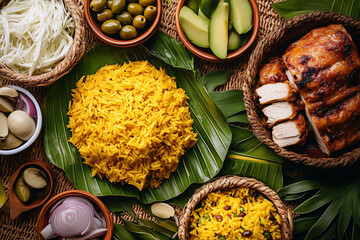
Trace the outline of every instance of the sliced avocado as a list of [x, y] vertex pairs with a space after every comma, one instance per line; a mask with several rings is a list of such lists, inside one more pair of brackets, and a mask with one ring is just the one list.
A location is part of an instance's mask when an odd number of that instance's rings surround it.
[[206, 16], [205, 15], [201, 10], [201, 8], [199, 8], [198, 11], [198, 16], [202, 18], [205, 22], [208, 26], [209, 25], [210, 19]]
[[230, 0], [230, 17], [232, 21], [233, 26], [238, 33], [239, 34], [243, 34], [247, 32], [251, 29], [252, 25], [252, 14], [253, 16], [252, 8], [248, 0]]
[[180, 21], [180, 25], [186, 36], [192, 43], [200, 47], [207, 48], [210, 46], [209, 43], [209, 39], [208, 26], [203, 19], [196, 14], [189, 8], [185, 6], [180, 10], [179, 21]]
[[229, 7], [229, 4], [226, 2], [224, 2], [216, 8], [211, 19], [210, 20], [209, 29], [209, 33], [210, 47], [213, 52], [218, 58], [225, 59], [227, 56], [228, 34]]
[[229, 33], [228, 46], [228, 50], [231, 51], [235, 50], [239, 48], [245, 44], [248, 40], [250, 36], [249, 34], [245, 34], [239, 35], [235, 30], [231, 30]]
[[190, 9], [194, 11], [194, 13], [197, 13], [199, 8], [200, 2], [200, 0], [188, 0], [187, 5]]
[[206, 17], [210, 18], [212, 13], [216, 8], [218, 6], [219, 0], [201, 0], [201, 2], [200, 7], [205, 16], [208, 16]]

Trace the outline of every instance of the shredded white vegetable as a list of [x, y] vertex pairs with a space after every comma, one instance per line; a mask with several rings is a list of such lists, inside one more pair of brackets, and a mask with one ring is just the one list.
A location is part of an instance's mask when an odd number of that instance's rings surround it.
[[54, 66], [65, 57], [73, 41], [74, 27], [74, 23], [70, 13], [66, 10], [62, 0], [12, 0], [0, 10], [0, 61], [16, 72], [31, 75], [35, 75], [51, 71]]

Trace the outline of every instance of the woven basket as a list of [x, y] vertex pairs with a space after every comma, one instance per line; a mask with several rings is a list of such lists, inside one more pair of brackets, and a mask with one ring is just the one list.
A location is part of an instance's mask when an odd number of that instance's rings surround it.
[[80, 8], [74, 0], [64, 0], [65, 6], [70, 13], [74, 20], [75, 28], [74, 39], [67, 54], [64, 59], [55, 66], [50, 72], [38, 75], [31, 76], [23, 74], [17, 73], [12, 70], [3, 63], [0, 62], [0, 79], [3, 79], [30, 86], [37, 87], [46, 87], [50, 85], [63, 76], [71, 71], [72, 69], [82, 57], [85, 51], [85, 24], [83, 15]]
[[306, 154], [288, 150], [280, 147], [272, 140], [270, 132], [266, 125], [266, 121], [259, 107], [257, 97], [254, 93], [258, 79], [258, 73], [263, 62], [272, 56], [281, 56], [285, 49], [293, 42], [297, 40], [311, 30], [317, 28], [333, 24], [342, 24], [352, 37], [355, 44], [360, 44], [360, 21], [340, 14], [325, 12], [316, 12], [292, 18], [286, 21], [278, 30], [271, 33], [261, 41], [251, 55], [246, 73], [244, 84], [244, 100], [250, 124], [254, 133], [258, 139], [271, 148], [278, 154], [283, 157], [295, 162], [300, 162], [306, 165], [327, 168], [338, 166], [343, 166], [354, 163], [360, 156], [360, 147], [343, 153], [339, 156], [331, 157], [326, 157]]
[[192, 197], [185, 206], [181, 220], [178, 232], [180, 240], [189, 240], [189, 228], [191, 216], [191, 213], [203, 198], [207, 196], [211, 192], [224, 189], [229, 189], [239, 187], [245, 187], [250, 188], [256, 190], [265, 196], [273, 202], [281, 218], [281, 234], [283, 240], [292, 239], [292, 212], [287, 208], [285, 206], [275, 191], [274, 191], [268, 187], [263, 183], [255, 179], [251, 178], [242, 177], [234, 176], [225, 176], [216, 180], [205, 185], [196, 191]]

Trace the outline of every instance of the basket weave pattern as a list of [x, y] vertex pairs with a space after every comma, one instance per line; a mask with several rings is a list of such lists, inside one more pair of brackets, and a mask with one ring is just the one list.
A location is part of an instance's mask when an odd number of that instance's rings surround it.
[[271, 134], [266, 126], [265, 120], [259, 109], [257, 96], [255, 94], [255, 90], [258, 78], [258, 73], [263, 62], [270, 56], [275, 53], [277, 48], [284, 48], [284, 44], [288, 44], [288, 41], [299, 38], [312, 29], [336, 23], [342, 23], [357, 44], [360, 40], [360, 21], [340, 14], [325, 12], [315, 12], [287, 20], [279, 29], [270, 34], [261, 41], [251, 55], [246, 73], [246, 77], [244, 83], [244, 100], [247, 112], [248, 118], [254, 133], [258, 139], [271, 148], [278, 154], [283, 157], [295, 162], [299, 162], [311, 166], [327, 168], [352, 164], [360, 157], [360, 147], [336, 157], [331, 157], [319, 158], [311, 157], [281, 148], [271, 139]]
[[14, 72], [14, 71], [5, 65], [4, 63], [0, 62], [0, 78], [16, 83], [21, 83], [25, 85], [39, 87], [47, 87], [60, 78], [71, 71], [72, 69], [82, 57], [85, 51], [85, 26], [84, 17], [80, 9], [78, 4], [73, 0], [64, 0], [65, 6], [70, 13], [73, 19], [75, 25], [75, 29], [74, 38], [69, 50], [67, 54], [64, 59], [55, 66], [50, 72], [38, 75], [31, 76]]
[[202, 199], [208, 195], [211, 192], [224, 189], [229, 189], [238, 187], [242, 187], [251, 188], [256, 190], [265, 196], [272, 201], [276, 208], [281, 218], [281, 229], [282, 239], [286, 240], [291, 239], [292, 235], [292, 216], [291, 211], [288, 210], [282, 202], [276, 192], [271, 189], [264, 184], [252, 178], [241, 177], [235, 176], [226, 176], [218, 179], [205, 185], [196, 191], [195, 193], [186, 205], [184, 209], [182, 218], [180, 222], [179, 231], [178, 230], [180, 240], [189, 240], [189, 228], [191, 217], [192, 212]]

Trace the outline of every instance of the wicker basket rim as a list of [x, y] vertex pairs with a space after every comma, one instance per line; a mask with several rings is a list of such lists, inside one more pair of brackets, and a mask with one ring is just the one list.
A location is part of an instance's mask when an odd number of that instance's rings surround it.
[[244, 177], [229, 175], [212, 180], [197, 190], [196, 191], [185, 206], [183, 210], [182, 218], [181, 218], [178, 232], [180, 240], [185, 240], [189, 239], [189, 232], [188, 230], [190, 222], [191, 213], [198, 203], [211, 192], [222, 189], [229, 189], [237, 187], [246, 187], [251, 188], [256, 190], [265, 196], [272, 201], [276, 208], [282, 220], [281, 225], [281, 229], [282, 239], [291, 239], [292, 237], [293, 222], [292, 221], [292, 211], [285, 206], [275, 191], [270, 188], [263, 183], [253, 178]]
[[77, 63], [81, 58], [85, 52], [86, 43], [85, 34], [85, 23], [83, 15], [78, 4], [73, 0], [63, 0], [66, 8], [69, 12], [73, 19], [75, 27], [74, 38], [72, 43], [66, 55], [60, 62], [56, 64], [50, 72], [44, 73], [37, 75], [30, 76], [25, 74], [18, 73], [14, 71], [3, 63], [0, 61], [0, 78], [11, 81], [15, 83], [21, 83], [25, 85], [36, 87], [46, 87], [50, 85], [71, 71], [72, 69]]
[[337, 13], [327, 12], [314, 12], [299, 16], [286, 20], [284, 24], [278, 27], [278, 29], [267, 36], [259, 42], [251, 55], [246, 73], [243, 90], [244, 90], [244, 100], [249, 122], [256, 137], [275, 151], [279, 155], [290, 160], [298, 163], [302, 163], [306, 165], [325, 168], [344, 166], [354, 163], [360, 156], [360, 147], [356, 148], [351, 151], [344, 153], [340, 156], [334, 157], [311, 157], [282, 148], [279, 147], [268, 135], [264, 127], [260, 122], [260, 118], [257, 114], [253, 87], [256, 82], [259, 67], [266, 56], [266, 51], [270, 51], [272, 46], [278, 44], [286, 35], [291, 29], [295, 29], [303, 26], [307, 23], [314, 22], [328, 22], [329, 24], [336, 23], [344, 24], [353, 26], [360, 31], [360, 20]]

